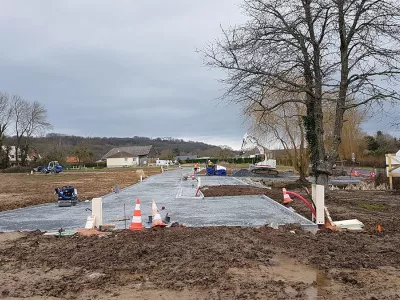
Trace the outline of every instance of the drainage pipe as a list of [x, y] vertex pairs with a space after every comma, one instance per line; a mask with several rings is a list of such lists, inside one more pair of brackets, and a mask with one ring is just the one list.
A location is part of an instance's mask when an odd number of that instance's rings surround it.
[[292, 196], [296, 197], [306, 204], [306, 205], [310, 210], [315, 217], [316, 217], [316, 212], [315, 210], [309, 202], [304, 198], [300, 195], [296, 193], [288, 191], [286, 191], [286, 193]]
[[195, 197], [196, 196], [197, 197], [201, 187], [199, 186], [196, 191]]

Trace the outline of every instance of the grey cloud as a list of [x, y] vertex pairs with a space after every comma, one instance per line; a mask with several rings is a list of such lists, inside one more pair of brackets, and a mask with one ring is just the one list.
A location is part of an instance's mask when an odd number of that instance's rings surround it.
[[120, 136], [143, 135], [152, 136], [203, 137], [218, 136], [222, 139], [235, 141], [243, 135], [242, 121], [238, 107], [213, 100], [222, 94], [222, 86], [215, 80], [224, 74], [204, 68], [199, 54], [194, 52], [196, 47], [201, 47], [218, 36], [220, 23], [227, 25], [241, 22], [241, 17], [233, 1], [151, 1], [22, 1], [2, 2], [0, 14], [0, 36], [2, 43], [0, 89], [42, 102], [47, 108], [55, 131], [88, 136]]

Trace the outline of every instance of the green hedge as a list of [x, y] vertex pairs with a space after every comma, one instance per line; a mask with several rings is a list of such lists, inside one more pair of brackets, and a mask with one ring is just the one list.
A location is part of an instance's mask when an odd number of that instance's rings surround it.
[[93, 162], [90, 162], [86, 163], [64, 163], [62, 166], [65, 168], [81, 167], [94, 168], [92, 167], [99, 168], [106, 168], [107, 166], [106, 162], [98, 162], [100, 163]]

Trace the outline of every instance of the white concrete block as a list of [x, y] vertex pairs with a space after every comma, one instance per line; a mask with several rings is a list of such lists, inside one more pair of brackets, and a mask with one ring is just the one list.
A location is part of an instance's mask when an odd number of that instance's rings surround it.
[[95, 221], [94, 224], [98, 229], [101, 224], [102, 226], [102, 198], [93, 198], [92, 203], [92, 213], [95, 217]]
[[93, 229], [95, 225], [95, 217], [96, 219], [95, 215], [90, 215], [92, 216], [88, 216], [87, 219], [85, 227], [85, 229]]

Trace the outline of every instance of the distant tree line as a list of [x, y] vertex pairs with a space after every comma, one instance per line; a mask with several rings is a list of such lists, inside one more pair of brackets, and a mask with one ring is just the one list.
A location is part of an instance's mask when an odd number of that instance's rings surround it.
[[[61, 163], [65, 163], [65, 159], [69, 156], [74, 157], [78, 159], [78, 164], [86, 163], [93, 163], [98, 160], [111, 149], [115, 147], [152, 145], [156, 151], [157, 155], [160, 159], [172, 159], [177, 156], [182, 155], [196, 155], [200, 157], [228, 157], [235, 156], [236, 152], [225, 146], [216, 146], [194, 141], [185, 141], [181, 139], [168, 138], [152, 138], [135, 136], [131, 138], [127, 137], [122, 138], [114, 137], [85, 137], [68, 135], [57, 133], [50, 133], [45, 136], [33, 137], [31, 140], [34, 147], [42, 156], [45, 161], [57, 160]], [[7, 144], [11, 145], [16, 143], [16, 136], [11, 136], [7, 138]]]

